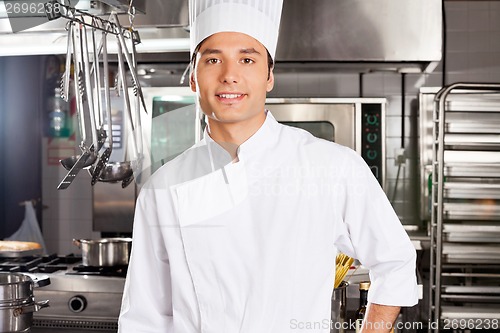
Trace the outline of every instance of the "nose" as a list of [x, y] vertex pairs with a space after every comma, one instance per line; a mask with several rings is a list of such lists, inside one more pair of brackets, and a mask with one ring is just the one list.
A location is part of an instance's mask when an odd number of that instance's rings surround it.
[[236, 64], [232, 62], [226, 62], [222, 64], [221, 69], [221, 74], [220, 78], [221, 82], [226, 83], [237, 83], [239, 80], [239, 75], [238, 71], [237, 64]]

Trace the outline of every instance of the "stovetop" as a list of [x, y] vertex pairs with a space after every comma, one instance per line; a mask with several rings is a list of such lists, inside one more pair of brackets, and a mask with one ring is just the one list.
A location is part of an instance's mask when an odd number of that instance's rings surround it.
[[52, 255], [38, 255], [10, 258], [0, 258], [0, 272], [27, 273], [35, 279], [47, 281], [47, 276], [51, 282], [46, 285], [35, 287], [33, 293], [36, 301], [49, 300], [49, 307], [41, 309], [33, 314], [33, 324], [32, 331], [38, 333], [37, 329], [45, 329], [54, 333], [59, 331], [70, 332], [77, 331], [108, 332], [117, 330], [117, 324], [127, 270], [127, 266], [98, 267], [84, 266], [80, 255], [71, 254], [65, 255], [50, 254]]
[[74, 254], [62, 255], [52, 254], [50, 255], [21, 257], [15, 258], [0, 258], [0, 272], [12, 272], [35, 273], [57, 273], [57, 275], [84, 275], [116, 277], [125, 277], [127, 272], [127, 266], [96, 267], [92, 266], [84, 266], [82, 263], [82, 257]]

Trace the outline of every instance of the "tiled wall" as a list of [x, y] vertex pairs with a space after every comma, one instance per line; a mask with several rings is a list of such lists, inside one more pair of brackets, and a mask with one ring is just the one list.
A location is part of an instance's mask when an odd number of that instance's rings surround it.
[[[401, 75], [393, 73], [368, 73], [363, 76], [363, 97], [386, 97], [389, 101], [387, 116], [387, 193], [390, 199], [394, 198], [393, 204], [404, 225], [424, 225], [419, 219], [418, 120], [418, 105], [417, 101], [419, 88], [423, 86], [442, 86], [442, 68], [440, 64], [432, 74], [410, 74], [406, 75], [405, 114], [405, 136], [406, 162], [401, 166], [399, 179], [397, 182], [398, 167], [395, 162], [395, 155], [401, 144]], [[500, 1], [451, 1], [446, 3], [447, 33], [446, 84], [460, 81], [475, 82], [500, 82]], [[58, 241], [49, 243], [54, 251], [65, 253], [75, 250], [70, 242], [73, 237], [88, 237], [95, 236], [91, 229], [91, 212], [92, 208], [90, 180], [80, 176], [65, 193], [63, 200], [57, 201], [60, 195], [55, 188], [59, 180], [64, 176], [60, 167], [56, 169], [46, 166], [44, 173], [44, 204], [52, 207], [44, 213], [44, 233], [46, 238]], [[331, 73], [276, 73], [276, 85], [270, 96], [304, 97], [359, 97], [359, 74]], [[172, 77], [172, 82], [165, 82], [164, 85], [178, 85], [179, 77]]]

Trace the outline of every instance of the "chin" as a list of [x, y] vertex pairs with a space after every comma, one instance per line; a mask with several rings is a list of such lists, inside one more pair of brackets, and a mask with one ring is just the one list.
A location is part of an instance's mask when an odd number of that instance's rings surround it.
[[[213, 110], [213, 108], [210, 113], [204, 112], [206, 116], [216, 122], [225, 123], [232, 123], [245, 122], [257, 119], [265, 112], [250, 112], [249, 110], [245, 110], [240, 108], [235, 108], [227, 107], [225, 108]], [[261, 108], [264, 110], [264, 107]]]
[[252, 118], [247, 115], [243, 115], [241, 111], [237, 110], [233, 110], [229, 109], [230, 110], [221, 110], [213, 111], [208, 117], [213, 119], [214, 120], [219, 122], [230, 123], [242, 121]]
[[221, 123], [236, 123], [247, 120], [247, 119], [237, 115], [219, 114], [217, 114], [211, 118], [214, 120]]

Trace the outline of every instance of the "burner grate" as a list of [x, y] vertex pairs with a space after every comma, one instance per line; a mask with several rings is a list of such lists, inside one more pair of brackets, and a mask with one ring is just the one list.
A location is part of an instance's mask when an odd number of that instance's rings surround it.
[[68, 270], [68, 265], [77, 263], [81, 261], [81, 257], [78, 257], [72, 254], [64, 256], [59, 256], [55, 254], [39, 256], [31, 256], [15, 258], [3, 258], [0, 261], [0, 271], [7, 272], [39, 273], [51, 273], [62, 270]]
[[39, 257], [23, 257], [21, 258], [10, 258], [0, 263], [0, 271], [13, 272], [26, 272], [33, 273], [37, 271], [37, 267], [43, 260]]
[[82, 257], [71, 254], [63, 256], [55, 254], [49, 254], [51, 255], [18, 257], [14, 258], [0, 258], [0, 272], [43, 273], [52, 273], [60, 271], [67, 275], [88, 275], [114, 277], [126, 277], [128, 265], [106, 266], [84, 266], [82, 263]]

